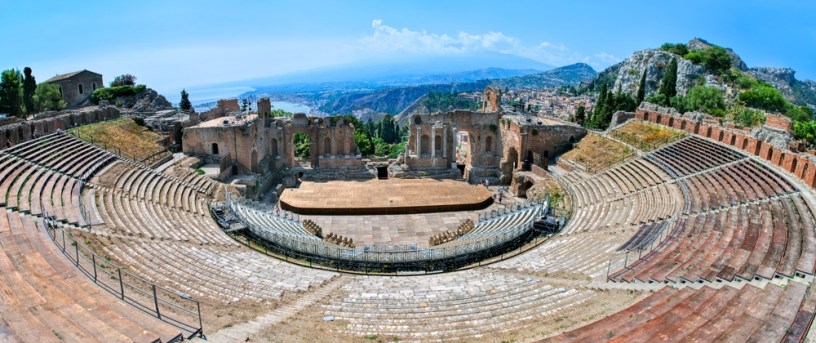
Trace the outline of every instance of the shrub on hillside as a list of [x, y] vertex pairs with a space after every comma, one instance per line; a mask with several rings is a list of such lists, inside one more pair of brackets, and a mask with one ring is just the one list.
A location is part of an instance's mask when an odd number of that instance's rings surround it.
[[98, 104], [100, 100], [111, 100], [117, 97], [124, 96], [132, 96], [145, 91], [146, 87], [145, 85], [139, 85], [135, 86], [127, 85], [122, 86], [118, 86], [103, 88], [99, 88], [94, 91], [91, 95], [90, 99], [94, 104]]
[[767, 84], [761, 83], [756, 83], [749, 89], [739, 94], [738, 99], [748, 106], [780, 113], [784, 113], [787, 106], [787, 102], [777, 89]]
[[701, 50], [692, 51], [684, 55], [685, 58], [696, 64], [701, 64], [711, 71], [718, 72], [725, 72], [731, 67], [731, 58], [727, 51], [720, 47], [712, 46]]
[[689, 53], [688, 47], [686, 44], [680, 43], [675, 44], [671, 43], [664, 43], [659, 49], [665, 51], [682, 56], [684, 56]]
[[688, 109], [694, 111], [699, 111], [719, 117], [723, 117], [725, 114], [725, 103], [722, 92], [717, 87], [695, 86], [688, 91], [687, 102]]

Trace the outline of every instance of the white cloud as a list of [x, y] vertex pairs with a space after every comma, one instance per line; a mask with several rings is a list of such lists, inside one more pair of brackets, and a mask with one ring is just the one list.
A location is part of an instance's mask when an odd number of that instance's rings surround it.
[[402, 53], [423, 54], [452, 54], [485, 51], [517, 55], [541, 62], [556, 66], [560, 66], [578, 62], [585, 62], [597, 68], [605, 67], [621, 60], [617, 57], [604, 52], [600, 52], [589, 55], [572, 50], [562, 43], [555, 43], [548, 41], [543, 41], [536, 45], [525, 45], [521, 39], [498, 32], [491, 31], [481, 34], [475, 34], [461, 31], [455, 35], [432, 33], [422, 30], [417, 31], [407, 28], [400, 29], [387, 25], [380, 19], [374, 19], [371, 24], [373, 33], [360, 39], [356, 47], [366, 53], [377, 54]]

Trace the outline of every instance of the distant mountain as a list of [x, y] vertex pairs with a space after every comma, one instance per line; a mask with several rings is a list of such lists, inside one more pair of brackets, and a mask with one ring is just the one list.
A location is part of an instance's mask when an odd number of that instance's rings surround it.
[[491, 81], [486, 80], [460, 83], [425, 85], [389, 88], [367, 92], [355, 92], [330, 96], [324, 100], [323, 104], [319, 107], [320, 111], [330, 114], [345, 114], [357, 111], [368, 111], [397, 114], [423, 96], [431, 92], [457, 93], [481, 90], [488, 86]]
[[550, 88], [568, 85], [573, 85], [582, 82], [588, 82], [597, 76], [597, 72], [590, 66], [584, 63], [576, 63], [576, 64], [565, 66], [541, 73], [519, 76], [496, 80], [494, 83], [502, 88], [526, 88], [537, 89]]
[[388, 86], [403, 86], [434, 83], [462, 82], [530, 74], [552, 69], [552, 66], [518, 56], [495, 53], [479, 53], [479, 54], [414, 57], [408, 56], [398, 59], [364, 61], [297, 72], [281, 75], [234, 82], [226, 84], [232, 86], [239, 85], [257, 88], [286, 85], [323, 85], [334, 83], [345, 85], [352, 83], [361, 83], [367, 87]]
[[[513, 89], [524, 88], [547, 88], [564, 86], [590, 81], [597, 74], [589, 65], [578, 63], [544, 72], [523, 76], [515, 76], [507, 78], [490, 80], [486, 79], [468, 82], [423, 85], [399, 87], [391, 87], [373, 91], [364, 91], [342, 92], [331, 94], [322, 93], [312, 97], [313, 101], [320, 103], [319, 110], [328, 114], [337, 114], [352, 113], [356, 111], [368, 111], [398, 114], [421, 97], [431, 92], [437, 92], [456, 93], [482, 90], [489, 85], [496, 85]], [[478, 71], [471, 74], [479, 75]]]

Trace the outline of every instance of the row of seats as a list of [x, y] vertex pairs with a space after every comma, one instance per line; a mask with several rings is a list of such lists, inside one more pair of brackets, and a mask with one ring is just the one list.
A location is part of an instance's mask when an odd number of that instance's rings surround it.
[[87, 218], [83, 217], [81, 208], [84, 204], [80, 198], [82, 185], [89, 176], [116, 159], [115, 155], [66, 134], [54, 134], [37, 140], [29, 141], [24, 145], [15, 146], [13, 150], [8, 148], [0, 154], [0, 187], [1, 192], [0, 204], [14, 210], [40, 215], [43, 209], [57, 220], [81, 226], [88, 225]]
[[163, 174], [151, 169], [140, 167], [123, 162], [119, 162], [127, 166], [124, 172], [116, 178], [114, 189], [135, 198], [202, 215], [209, 215], [209, 210], [207, 206], [207, 196], [211, 191], [205, 177], [201, 176], [191, 179], [180, 179]]
[[24, 342], [96, 342], [153, 341], [160, 338], [169, 339], [179, 334], [179, 330], [121, 302], [95, 285], [62, 255], [45, 231], [41, 220], [0, 206], [0, 291], [0, 342]]
[[629, 251], [634, 250], [641, 251], [650, 247], [654, 242], [659, 240], [669, 226], [669, 221], [661, 221], [645, 224], [643, 224], [637, 232], [625, 243], [617, 251]]
[[664, 169], [667, 173], [673, 177], [681, 177], [700, 172], [726, 164], [738, 161], [746, 158], [746, 155], [728, 147], [707, 140], [696, 136], [691, 136], [687, 138], [657, 150], [647, 155], [647, 158], [653, 161]]
[[798, 194], [789, 197], [743, 206], [732, 207], [727, 210], [690, 216], [678, 220], [667, 244], [662, 248], [646, 256], [628, 268], [611, 276], [612, 280], [634, 281], [699, 281], [731, 280], [737, 277], [748, 280], [755, 277], [772, 278], [777, 275], [792, 276], [797, 272], [813, 274], [816, 255], [816, 235], [813, 230], [814, 217]]
[[671, 180], [670, 176], [651, 163], [643, 159], [635, 159], [604, 171], [591, 177], [584, 177], [578, 172], [567, 174], [564, 179], [575, 192], [575, 207], [582, 207], [607, 201], [611, 199], [618, 199], [636, 192], [665, 183]]
[[696, 290], [691, 288], [676, 289], [665, 287], [632, 306], [583, 327], [543, 340], [543, 342], [648, 342], [661, 341], [684, 342], [712, 341], [743, 342], [799, 342], [803, 340], [809, 323], [813, 317], [814, 292], [805, 285], [797, 282], [790, 282], [784, 287], [769, 283], [764, 288], [748, 285], [738, 288], [727, 286], [717, 289], [706, 286]]
[[735, 164], [720, 168], [680, 180], [679, 182], [683, 182], [689, 191], [690, 207], [686, 213], [695, 213], [717, 208], [724, 208], [737, 205], [737, 204], [795, 192], [795, 188], [791, 184], [774, 173], [755, 162], [749, 161], [743, 161]]
[[502, 270], [511, 270], [536, 274], [557, 275], [564, 278], [583, 280], [605, 280], [607, 269], [616, 270], [623, 266], [623, 260], [619, 263], [610, 260], [618, 254], [618, 249], [635, 230], [621, 229], [601, 229], [585, 231], [567, 235], [556, 235], [548, 239], [533, 250], [506, 260], [492, 264], [488, 268]]
[[95, 206], [105, 226], [94, 226], [94, 230], [99, 234], [133, 236], [149, 239], [170, 240], [203, 244], [218, 244], [228, 246], [235, 246], [239, 245], [233, 239], [220, 233], [217, 224], [212, 221], [208, 214], [201, 214], [197, 212], [191, 212], [178, 208], [174, 208], [147, 201], [142, 201], [131, 198], [122, 193], [106, 190], [91, 190], [95, 199]]
[[117, 260], [130, 267], [131, 272], [148, 280], [179, 292], [188, 294], [206, 304], [233, 303], [239, 301], [264, 302], [277, 301], [287, 292], [303, 292], [329, 281], [335, 274], [301, 267], [284, 262], [244, 248], [215, 245], [202, 245], [193, 243], [176, 241], [156, 241], [137, 238], [117, 238], [113, 237], [110, 244], [105, 244], [103, 248], [104, 252]]
[[343, 295], [332, 299], [321, 306], [325, 315], [347, 322], [343, 330], [354, 335], [379, 335], [385, 337], [397, 337], [401, 340], [418, 341], [441, 341], [448, 340], [465, 341], [486, 340], [481, 335], [500, 332], [510, 329], [520, 330], [525, 327], [539, 326], [537, 322], [542, 316], [573, 313], [581, 309], [580, 305], [595, 298], [597, 294], [593, 291], [553, 286], [538, 278], [513, 276], [501, 273], [487, 273], [476, 269], [455, 273], [429, 276], [403, 277], [359, 277], [344, 285], [340, 291]]
[[669, 218], [682, 211], [683, 204], [681, 191], [675, 184], [665, 183], [633, 193], [621, 198], [597, 203], [582, 207], [574, 207], [573, 220], [564, 228], [563, 233], [568, 234], [601, 228], [635, 225], [657, 221]]

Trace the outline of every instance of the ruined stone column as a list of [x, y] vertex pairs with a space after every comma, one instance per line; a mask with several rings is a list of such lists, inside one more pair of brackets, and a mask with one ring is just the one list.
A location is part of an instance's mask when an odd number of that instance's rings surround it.
[[443, 144], [442, 157], [445, 158], [447, 157], [447, 132], [448, 130], [443, 126], [442, 131], [443, 129]]
[[430, 142], [431, 146], [431, 156], [434, 157], [435, 157], [435, 131], [436, 127], [432, 125], [431, 130]]
[[416, 134], [415, 153], [417, 157], [421, 156], [421, 133], [420, 126], [416, 126]]

